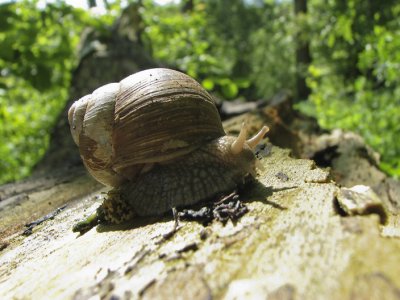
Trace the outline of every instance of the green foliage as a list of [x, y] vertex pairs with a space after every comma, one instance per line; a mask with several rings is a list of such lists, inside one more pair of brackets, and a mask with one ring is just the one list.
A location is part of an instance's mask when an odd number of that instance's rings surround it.
[[[400, 76], [400, 5], [397, 0], [374, 1], [352, 0], [308, 0], [308, 15], [293, 16], [293, 1], [255, 0], [193, 0], [193, 7], [184, 7], [184, 3], [160, 6], [149, 0], [142, 0], [140, 9], [144, 30], [141, 37], [152, 56], [162, 63], [182, 70], [197, 79], [208, 90], [226, 99], [241, 97], [251, 100], [258, 98], [267, 99], [281, 89], [295, 90], [295, 37], [311, 42], [312, 65], [307, 69], [307, 82], [312, 91], [308, 101], [301, 103], [299, 107], [318, 118], [321, 125], [327, 128], [338, 127], [359, 132], [369, 144], [382, 154], [382, 167], [391, 174], [400, 176]], [[107, 1], [109, 11], [103, 16], [94, 16], [88, 11], [74, 8], [59, 0], [38, 9], [38, 1], [24, 1], [0, 5], [0, 135], [2, 139], [0, 146], [0, 182], [15, 180], [27, 175], [46, 150], [50, 130], [67, 99], [71, 73], [77, 62], [76, 52], [81, 30], [88, 25], [102, 31], [106, 30], [120, 12], [122, 0]]]
[[22, 2], [4, 4], [0, 5], [0, 68], [1, 75], [0, 82], [0, 135], [2, 139], [0, 146], [0, 183], [15, 180], [27, 175], [46, 150], [51, 129], [59, 113], [66, 103], [72, 68], [76, 65], [75, 53], [79, 39], [80, 32], [85, 24], [103, 26], [104, 21], [97, 20], [89, 16], [87, 12], [67, 6], [63, 1], [47, 5], [41, 9], [37, 7], [37, 1], [20, 1]]
[[292, 12], [293, 8], [291, 2], [283, 2], [279, 4], [274, 3], [265, 7], [263, 17], [262, 15], [263, 24], [251, 33], [249, 46], [252, 50], [248, 63], [251, 68], [249, 75], [257, 97], [267, 99], [279, 91], [285, 89], [293, 91], [294, 87], [295, 62], [294, 47], [294, 34], [295, 30]]
[[238, 93], [238, 86], [235, 81], [230, 77], [235, 59], [233, 59], [234, 53], [228, 48], [224, 48], [221, 40], [217, 38], [215, 31], [211, 30], [207, 22], [206, 15], [206, 10], [204, 4], [196, 5], [193, 11], [181, 14], [179, 6], [158, 7], [149, 1], [144, 12], [144, 18], [147, 28], [146, 33], [149, 38], [154, 57], [184, 71], [191, 76], [203, 81], [205, 88], [212, 90], [219, 89], [225, 97], [230, 98], [236, 97]]
[[207, 73], [216, 74], [221, 73], [226, 74], [228, 71], [228, 66], [224, 67], [224, 62], [218, 61], [216, 56], [208, 52], [211, 46], [209, 32], [207, 32], [207, 27], [204, 8], [201, 6], [196, 6], [196, 11], [192, 13], [181, 13], [179, 7], [175, 6], [168, 6], [162, 7], [154, 5], [150, 0], [143, 15], [147, 28], [146, 33], [150, 41], [154, 57], [171, 65], [175, 65], [181, 69], [186, 71], [191, 76], [196, 77]]
[[146, 25], [146, 35], [150, 42], [153, 56], [158, 59], [182, 70], [199, 80], [205, 88], [214, 92], [227, 99], [232, 99], [244, 94], [247, 98], [264, 97], [270, 97], [277, 89], [292, 88], [293, 81], [291, 77], [293, 70], [292, 38], [288, 33], [291, 6], [287, 2], [279, 5], [265, 3], [261, 1], [252, 1], [232, 0], [210, 1], [195, 1], [194, 10], [183, 12], [179, 6], [173, 5], [160, 7], [147, 0], [143, 13], [144, 21]]
[[330, 1], [328, 5], [325, 1], [313, 1], [313, 9], [310, 17], [315, 25], [312, 41], [313, 49], [313, 62], [309, 69], [308, 85], [313, 89], [310, 98], [314, 108], [310, 108], [310, 103], [303, 103], [300, 107], [304, 110], [311, 110], [324, 128], [341, 128], [358, 132], [363, 136], [367, 143], [381, 154], [383, 168], [394, 176], [400, 176], [400, 141], [398, 137], [400, 133], [400, 80], [399, 76], [400, 58], [400, 5], [393, 1], [374, 2], [357, 0], [349, 1]]

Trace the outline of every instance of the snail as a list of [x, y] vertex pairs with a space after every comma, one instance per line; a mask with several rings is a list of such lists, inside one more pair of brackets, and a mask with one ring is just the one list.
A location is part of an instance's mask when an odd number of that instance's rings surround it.
[[269, 129], [265, 126], [252, 138], [247, 140], [247, 129], [244, 125], [238, 137], [228, 136], [224, 132], [218, 111], [212, 98], [200, 84], [189, 76], [178, 71], [162, 68], [157, 68], [139, 72], [129, 76], [118, 83], [112, 83], [105, 85], [76, 101], [69, 110], [68, 117], [72, 136], [79, 149], [84, 164], [91, 175], [103, 184], [114, 188], [104, 201], [101, 207], [105, 220], [110, 223], [120, 223], [136, 216], [145, 216], [160, 215], [173, 208], [188, 206], [234, 190], [246, 176], [255, 176], [256, 158], [252, 151]]

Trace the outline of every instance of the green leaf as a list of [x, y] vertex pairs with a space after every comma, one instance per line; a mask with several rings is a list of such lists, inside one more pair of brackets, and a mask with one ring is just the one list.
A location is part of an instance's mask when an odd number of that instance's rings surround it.
[[232, 82], [228, 82], [222, 86], [222, 92], [225, 98], [231, 99], [235, 98], [238, 94], [238, 88], [236, 84]]
[[214, 85], [215, 85], [213, 80], [209, 78], [207, 78], [203, 80], [201, 84], [202, 84], [202, 85], [206, 90], [210, 91], [214, 89]]

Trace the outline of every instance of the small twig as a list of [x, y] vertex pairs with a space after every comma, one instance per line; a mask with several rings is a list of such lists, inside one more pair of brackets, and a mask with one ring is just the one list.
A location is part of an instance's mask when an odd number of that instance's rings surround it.
[[179, 225], [179, 215], [175, 206], [174, 208], [173, 206], [172, 210], [174, 221], [174, 227], [175, 231], [176, 229]]
[[54, 211], [46, 215], [45, 216], [25, 225], [25, 227], [27, 227], [22, 234], [27, 236], [31, 234], [32, 234], [32, 232], [33, 228], [50, 219], [55, 219], [53, 218], [68, 206], [66, 204], [58, 208]]
[[214, 203], [214, 206], [216, 206], [223, 203], [224, 202], [236, 196], [237, 195], [238, 195], [236, 190], [233, 191], [233, 192], [228, 195], [222, 197], [221, 199]]
[[174, 220], [174, 224], [173, 229], [168, 232], [162, 235], [162, 238], [155, 244], [160, 244], [165, 241], [169, 239], [181, 228], [179, 225], [179, 215], [176, 208], [174, 207], [173, 206], [172, 211]]

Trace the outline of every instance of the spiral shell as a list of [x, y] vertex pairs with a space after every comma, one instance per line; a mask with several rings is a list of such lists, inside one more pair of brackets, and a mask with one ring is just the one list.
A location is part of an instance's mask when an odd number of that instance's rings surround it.
[[97, 89], [91, 94], [83, 97], [75, 102], [69, 110], [68, 117], [74, 142], [78, 145], [83, 162], [91, 174], [103, 184], [116, 187], [128, 180], [133, 181], [147, 167], [153, 164], [173, 160], [198, 148], [206, 142], [225, 135], [218, 112], [212, 98], [194, 79], [180, 72], [168, 69], [158, 68], [139, 72], [132, 75], [117, 83], [108, 84]]

